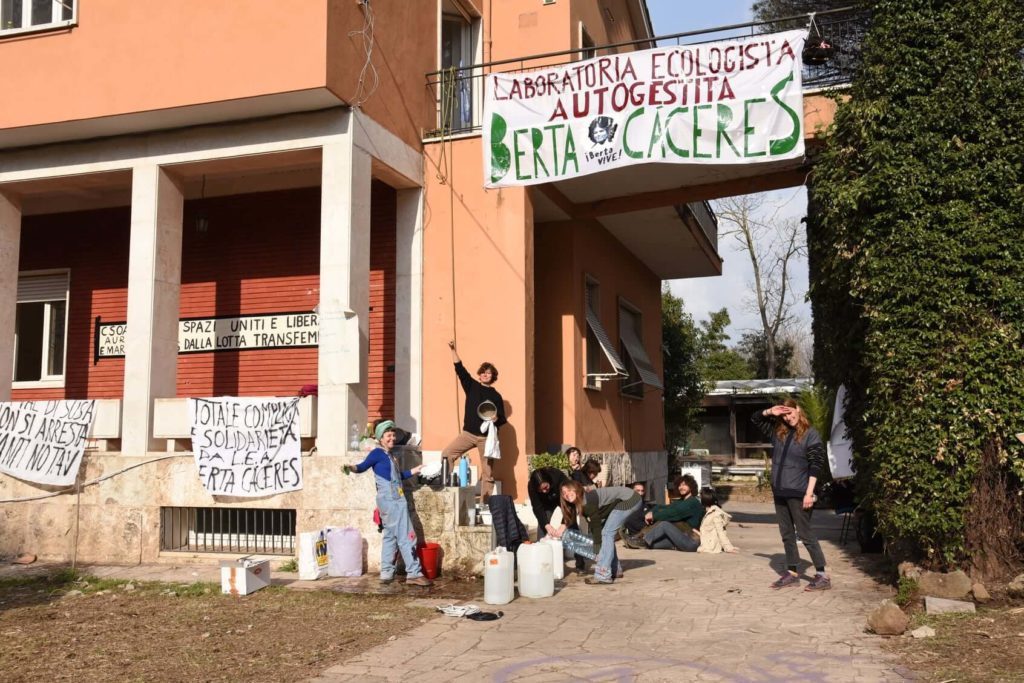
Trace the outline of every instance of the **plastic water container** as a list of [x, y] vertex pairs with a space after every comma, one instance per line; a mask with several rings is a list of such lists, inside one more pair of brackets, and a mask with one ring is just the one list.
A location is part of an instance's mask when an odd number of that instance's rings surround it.
[[519, 593], [521, 597], [534, 598], [543, 598], [552, 596], [554, 592], [554, 580], [551, 547], [547, 544], [524, 544], [517, 550], [518, 578]]
[[552, 560], [553, 576], [554, 580], [562, 580], [564, 577], [564, 551], [562, 541], [546, 535], [539, 543], [545, 545], [550, 545], [552, 552]]
[[328, 576], [335, 577], [357, 577], [363, 574], [362, 548], [362, 536], [358, 529], [351, 527], [342, 528], [328, 527], [326, 531], [328, 562]]
[[514, 597], [514, 555], [503, 547], [498, 547], [484, 555], [484, 601], [488, 604], [500, 605], [510, 603]]

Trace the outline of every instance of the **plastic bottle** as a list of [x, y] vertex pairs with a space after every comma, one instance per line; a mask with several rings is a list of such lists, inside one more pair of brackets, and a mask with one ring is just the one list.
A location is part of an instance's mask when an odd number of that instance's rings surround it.
[[468, 465], [468, 459], [466, 456], [462, 456], [459, 461], [458, 474], [459, 481], [462, 486], [469, 486], [468, 475], [469, 470]]
[[351, 440], [349, 446], [350, 450], [354, 450], [355, 451], [359, 450], [360, 435], [359, 430], [359, 426], [357, 422], [353, 422], [351, 430]]

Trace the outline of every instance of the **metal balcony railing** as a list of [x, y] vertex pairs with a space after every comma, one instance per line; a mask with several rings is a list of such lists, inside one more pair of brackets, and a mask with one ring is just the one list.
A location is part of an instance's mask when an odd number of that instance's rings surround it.
[[[446, 135], [468, 134], [479, 130], [482, 114], [484, 76], [493, 73], [520, 73], [540, 70], [571, 63], [592, 56], [602, 56], [646, 48], [655, 43], [660, 46], [698, 44], [779, 31], [807, 28], [811, 23], [812, 14], [803, 14], [766, 21], [737, 24], [613, 44], [537, 54], [461, 67], [446, 68], [426, 74], [427, 85], [432, 89], [437, 103], [437, 128], [426, 132], [425, 139], [430, 140]], [[824, 63], [803, 67], [803, 86], [805, 90], [832, 88], [850, 83], [859, 63], [860, 48], [868, 25], [868, 14], [849, 7], [814, 14], [813, 36], [821, 37], [835, 47], [835, 54]]]

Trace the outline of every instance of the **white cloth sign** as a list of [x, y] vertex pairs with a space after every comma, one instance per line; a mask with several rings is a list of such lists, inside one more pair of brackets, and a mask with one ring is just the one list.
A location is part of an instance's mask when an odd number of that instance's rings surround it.
[[520, 73], [492, 73], [486, 79], [483, 127], [484, 175], [486, 187], [529, 185], [570, 178], [619, 167], [643, 163], [748, 164], [804, 157], [801, 59], [806, 31], [790, 31], [696, 45], [673, 46], [600, 57], [552, 68]]
[[828, 458], [832, 476], [836, 480], [850, 478], [854, 476], [852, 460], [853, 452], [852, 440], [848, 437], [845, 419], [845, 402], [846, 392], [845, 385], [841, 385], [836, 396], [832, 425], [827, 447]]
[[91, 400], [58, 400], [54, 401], [0, 402], [0, 471], [20, 479], [46, 485], [69, 486], [75, 484], [95, 410], [95, 402]]
[[218, 495], [253, 497], [271, 495], [303, 488], [298, 398], [255, 398], [217, 397], [217, 398], [189, 398], [192, 447], [199, 477], [208, 492]]

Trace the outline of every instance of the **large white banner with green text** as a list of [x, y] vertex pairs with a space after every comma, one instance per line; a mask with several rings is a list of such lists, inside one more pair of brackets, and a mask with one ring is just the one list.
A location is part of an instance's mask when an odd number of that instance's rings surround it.
[[490, 187], [529, 185], [571, 178], [629, 165], [651, 163], [745, 164], [799, 158], [804, 155], [801, 62], [805, 31], [792, 31], [697, 45], [674, 46], [601, 57], [549, 69], [487, 76], [483, 128], [485, 186]]

